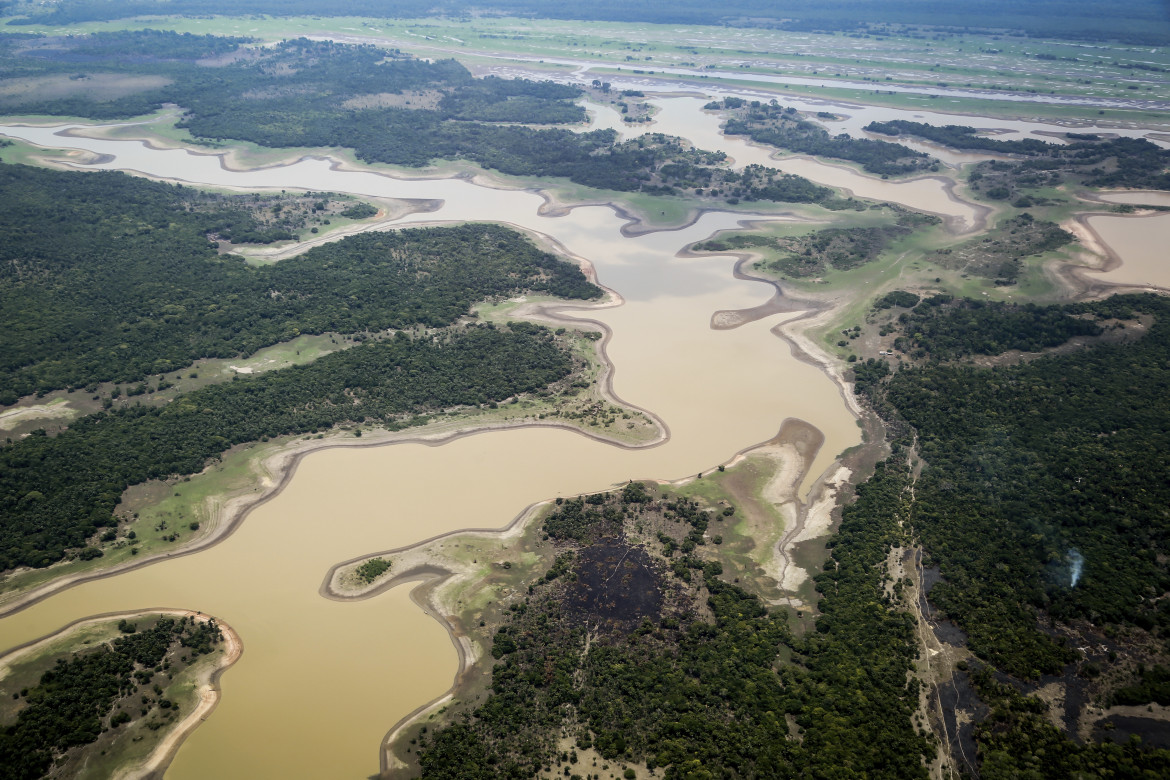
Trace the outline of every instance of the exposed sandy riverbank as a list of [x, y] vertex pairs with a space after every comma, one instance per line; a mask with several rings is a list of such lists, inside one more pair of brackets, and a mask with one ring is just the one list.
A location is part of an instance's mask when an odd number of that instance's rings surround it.
[[[296, 149], [280, 156], [280, 149], [272, 150], [279, 155], [273, 162], [258, 163], [246, 160], [246, 154], [235, 148], [220, 150], [193, 146], [148, 132], [127, 132], [128, 128], [147, 128], [152, 122], [135, 122], [118, 125], [88, 125], [63, 129], [56, 134], [62, 137], [108, 139], [136, 141], [153, 150], [178, 150], [194, 156], [216, 157], [222, 170], [239, 173], [272, 170], [291, 167], [307, 160], [326, 160], [331, 170], [364, 173], [405, 181], [440, 181], [450, 179], [464, 179], [487, 189], [528, 191], [539, 195], [546, 201], [539, 214], [551, 217], [562, 216], [576, 207], [607, 206], [628, 223], [622, 226], [622, 234], [628, 237], [664, 230], [679, 230], [693, 225], [704, 213], [727, 210], [718, 204], [690, 209], [681, 221], [663, 225], [652, 224], [648, 218], [613, 198], [566, 199], [543, 183], [539, 177], [511, 181], [478, 166], [461, 162], [446, 163], [416, 170], [394, 166], [362, 163], [352, 160], [349, 151], [344, 149]], [[397, 207], [376, 218], [380, 223], [412, 214], [438, 210], [438, 204], [425, 200], [401, 199]], [[111, 161], [108, 155], [83, 154], [76, 161], [88, 165], [103, 164]], [[298, 244], [305, 247], [337, 239], [347, 234], [335, 231], [316, 239]], [[56, 123], [14, 123], [18, 126], [51, 127]], [[146, 172], [134, 170], [135, 174], [145, 178], [158, 179]], [[292, 249], [287, 257], [304, 250]], [[786, 204], [776, 204], [778, 209]]]

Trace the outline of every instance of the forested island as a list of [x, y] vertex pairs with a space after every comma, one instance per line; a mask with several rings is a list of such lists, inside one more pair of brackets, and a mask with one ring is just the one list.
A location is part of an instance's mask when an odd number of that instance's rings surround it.
[[1070, 177], [1090, 187], [1170, 190], [1170, 174], [1166, 173], [1170, 152], [1145, 139], [1115, 138], [1107, 139], [1094, 134], [1066, 133], [1069, 143], [1062, 145], [1031, 139], [1005, 141], [979, 134], [974, 127], [958, 125], [935, 126], [906, 120], [894, 120], [889, 122], [874, 122], [866, 126], [866, 131], [894, 137], [905, 135], [921, 138], [958, 149], [991, 151], [1027, 158], [1021, 162], [993, 160], [978, 163], [968, 178], [973, 188], [994, 200], [1014, 199], [1022, 190], [1055, 186]]
[[863, 170], [885, 177], [909, 174], [929, 170], [938, 170], [937, 162], [928, 155], [900, 144], [870, 139], [854, 139], [846, 135], [832, 136], [821, 127], [801, 117], [795, 108], [782, 106], [777, 102], [746, 101], [738, 98], [727, 98], [707, 104], [706, 109], [730, 111], [731, 115], [722, 129], [727, 135], [745, 135], [758, 143], [767, 144], [794, 153], [828, 157], [860, 164]]
[[694, 244], [694, 250], [709, 252], [722, 252], [746, 249], [769, 251], [770, 259], [760, 266], [782, 277], [811, 277], [820, 276], [829, 269], [848, 270], [873, 261], [890, 247], [897, 240], [911, 235], [915, 229], [938, 224], [942, 221], [938, 217], [896, 209], [891, 223], [875, 227], [829, 228], [790, 238], [776, 238], [752, 234], [736, 234]]

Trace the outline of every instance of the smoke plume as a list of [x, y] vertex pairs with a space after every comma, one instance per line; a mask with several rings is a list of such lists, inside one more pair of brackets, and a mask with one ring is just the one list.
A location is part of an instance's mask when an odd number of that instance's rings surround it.
[[1083, 557], [1077, 549], [1071, 548], [1068, 554], [1068, 559], [1070, 563], [1070, 587], [1075, 588], [1082, 574], [1084, 561]]

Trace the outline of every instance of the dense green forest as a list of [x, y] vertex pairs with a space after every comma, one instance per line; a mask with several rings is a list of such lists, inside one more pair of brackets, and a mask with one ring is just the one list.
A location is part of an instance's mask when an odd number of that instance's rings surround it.
[[[916, 733], [910, 719], [917, 706], [917, 683], [906, 682], [915, 652], [912, 620], [885, 595], [881, 563], [901, 535], [897, 518], [908, 482], [905, 470], [883, 468], [847, 511], [842, 528], [832, 541], [831, 564], [818, 578], [822, 615], [813, 631], [799, 638], [788, 627], [784, 613], [769, 611], [755, 596], [720, 578], [722, 566], [703, 553], [706, 531], [725, 517], [725, 506], [707, 508], [689, 499], [655, 495], [635, 481], [616, 493], [562, 500], [545, 519], [542, 530], [557, 547], [556, 561], [512, 610], [494, 637], [491, 693], [480, 705], [419, 740], [418, 756], [425, 778], [527, 777], [541, 766], [578, 777], [595, 770], [578, 760], [577, 750], [594, 749], [605, 761], [642, 763], [669, 778], [783, 776], [926, 777], [921, 760], [934, 754], [932, 745]], [[576, 738], [573, 752], [557, 752], [556, 738], [564, 728]], [[630, 534], [653, 540], [634, 545]]]
[[[1170, 587], [1164, 560], [1168, 550], [1169, 451], [1170, 412], [1163, 401], [1170, 379], [1170, 301], [1156, 295], [1113, 297], [1099, 302], [1047, 307], [952, 300], [944, 295], [924, 300], [900, 318], [903, 338], [912, 340], [923, 363], [891, 374], [886, 363], [872, 360], [857, 366], [858, 391], [870, 398], [896, 433], [895, 448], [915, 444], [925, 464], [909, 508], [909, 522], [941, 579], [929, 592], [930, 601], [965, 632], [967, 645], [980, 659], [1020, 681], [1061, 673], [1076, 662], [1092, 677], [1117, 656], [1095, 656], [1091, 665], [1072, 646], [1092, 644], [1091, 625], [1113, 637], [1119, 625], [1164, 642], [1170, 627], [1170, 611], [1161, 597]], [[983, 673], [972, 675], [978, 692], [993, 712], [976, 730], [984, 777], [1067, 777], [1092, 770], [1167, 772], [1170, 753], [1094, 744], [1080, 746], [1051, 726], [1045, 703]], [[1135, 328], [1150, 323], [1138, 339], [1105, 342], [1024, 362], [981, 369], [953, 359], [970, 354], [997, 355], [1009, 349], [1037, 350], [1109, 328]], [[1145, 703], [1160, 696], [1163, 677], [1152, 675], [1118, 691], [1118, 702]]]
[[147, 375], [179, 369], [202, 357], [234, 357], [306, 333], [352, 333], [449, 325], [480, 300], [531, 290], [572, 298], [593, 298], [600, 294], [579, 269], [537, 249], [521, 235], [500, 226], [470, 225], [441, 229], [380, 232], [349, 237], [271, 266], [252, 268], [233, 255], [219, 255], [207, 238], [231, 222], [229, 209], [201, 210], [196, 191], [117, 173], [56, 172], [24, 166], [0, 165], [0, 228], [8, 238], [0, 247], [0, 403], [13, 403], [20, 394], [106, 382], [139, 382]]
[[745, 135], [758, 143], [767, 144], [794, 153], [838, 159], [858, 163], [866, 171], [884, 176], [901, 175], [928, 170], [937, 170], [937, 161], [927, 155], [900, 144], [870, 139], [855, 139], [845, 134], [833, 136], [819, 126], [801, 118], [795, 108], [781, 106], [774, 100], [769, 103], [758, 101], [748, 102], [738, 98], [729, 98], [707, 104], [705, 108], [712, 110], [731, 110], [732, 114], [722, 129], [728, 135]]
[[917, 358], [929, 357], [936, 360], [946, 361], [971, 355], [998, 355], [1010, 350], [1036, 352], [1060, 345], [1077, 336], [1094, 336], [1102, 334], [1102, 329], [1093, 318], [1086, 319], [1084, 312], [1071, 312], [1064, 306], [1042, 306], [1030, 303], [1010, 306], [1000, 303], [956, 298], [946, 294], [939, 294], [925, 299], [910, 312], [899, 314], [898, 327], [902, 334], [895, 339], [895, 348]]
[[912, 35], [921, 26], [1023, 31], [1027, 35], [1092, 40], [1117, 39], [1132, 43], [1157, 45], [1170, 40], [1170, 28], [1163, 5], [1155, 0], [1137, 0], [1126, 5], [1125, 14], [1111, 13], [1092, 0], [1034, 0], [1026, 4], [1000, 0], [975, 0], [959, 5], [941, 5], [931, 0], [828, 0], [814, 4], [791, 0], [740, 0], [734, 3], [713, 4], [700, 0], [647, 0], [634, 4], [617, 0], [602, 0], [587, 4], [559, 4], [538, 0], [449, 0], [437, 4], [431, 0], [397, 0], [389, 7], [381, 0], [348, 0], [322, 5], [314, 0], [251, 0], [245, 5], [227, 0], [64, 0], [49, 7], [29, 0], [8, 0], [0, 4], [0, 12], [28, 14], [17, 23], [72, 24], [85, 21], [124, 18], [137, 15], [176, 14], [192, 15], [253, 13], [280, 16], [353, 16], [413, 18], [442, 14], [463, 15], [471, 11], [543, 18], [682, 24], [773, 26], [796, 30], [844, 31], [878, 35], [906, 25]]
[[49, 565], [73, 550], [85, 558], [103, 554], [89, 539], [101, 529], [117, 527], [113, 513], [126, 486], [174, 474], [193, 474], [232, 445], [363, 421], [399, 427], [412, 415], [495, 402], [547, 386], [572, 372], [574, 363], [546, 329], [520, 323], [510, 328], [450, 328], [479, 301], [533, 290], [582, 300], [602, 294], [576, 267], [539, 250], [519, 234], [501, 226], [475, 225], [361, 234], [331, 243], [271, 266], [252, 268], [235, 256], [219, 254], [206, 237], [239, 211], [231, 201], [116, 173], [74, 173], [0, 165], [0, 188], [10, 206], [0, 214], [7, 235], [18, 237], [0, 247], [0, 315], [3, 319], [4, 401], [13, 403], [17, 394], [112, 381], [140, 381], [145, 375], [174, 370], [200, 357], [235, 356], [305, 333], [338, 332], [366, 336], [399, 332], [323, 358], [309, 365], [245, 378], [182, 395], [164, 407], [122, 406], [77, 420], [59, 436], [32, 435], [0, 450], [0, 569]]
[[153, 479], [196, 473], [231, 446], [277, 436], [326, 430], [343, 423], [375, 423], [391, 429], [415, 422], [409, 416], [501, 401], [520, 393], [535, 391], [569, 375], [575, 366], [546, 328], [517, 322], [508, 330], [485, 326], [456, 329], [446, 334], [413, 338], [403, 334], [326, 355], [307, 365], [251, 376], [187, 393], [163, 407], [127, 406], [83, 417], [57, 436], [31, 435], [0, 450], [0, 571], [19, 566], [47, 566], [80, 547], [82, 558], [101, 556], [100, 547], [85, 545], [100, 529], [117, 527], [113, 513], [126, 487]]
[[[1003, 670], [1024, 678], [1058, 670], [1074, 656], [1036, 626], [1039, 613], [1064, 621], [1077, 617], [1105, 623], [1131, 623], [1161, 635], [1170, 625], [1170, 611], [1153, 597], [1170, 589], [1170, 577], [1158, 560], [1167, 550], [1166, 506], [1170, 472], [1165, 439], [1170, 413], [1161, 400], [1170, 377], [1170, 302], [1155, 296], [1112, 298], [1071, 308], [1071, 313], [1123, 318], [1143, 313], [1156, 318], [1148, 333], [1134, 343], [1105, 345], [1009, 367], [978, 369], [962, 365], [932, 365], [896, 373], [885, 391], [888, 399], [917, 432], [922, 456], [929, 465], [916, 489], [914, 524], [946, 580], [932, 591], [931, 598], [969, 632], [971, 648]], [[1034, 344], [1036, 329], [1060, 335], [1043, 325], [1038, 309], [995, 307], [1001, 317], [985, 317], [981, 327], [963, 324], [973, 309], [937, 307], [929, 316], [954, 325], [937, 328], [952, 337], [942, 343], [943, 356], [962, 351], [1003, 351], [1013, 346], [1012, 331]], [[1073, 575], [1073, 560], [1084, 560], [1080, 575]], [[989, 337], [1000, 349], [984, 349]], [[1091, 324], [1070, 317], [1063, 327], [1076, 323]], [[961, 347], [950, 342], [967, 334]]]
[[37, 684], [15, 694], [22, 704], [14, 723], [0, 724], [0, 780], [31, 780], [45, 776], [56, 761], [73, 749], [95, 742], [104, 731], [130, 728], [126, 724], [149, 718], [147, 726], [156, 729], [181, 716], [175, 704], [161, 695], [170, 678], [201, 656], [212, 652], [223, 637], [215, 621], [164, 617], [143, 631], [124, 620], [119, 625], [124, 635], [95, 648], [84, 649], [57, 660], [56, 665], [44, 673]]

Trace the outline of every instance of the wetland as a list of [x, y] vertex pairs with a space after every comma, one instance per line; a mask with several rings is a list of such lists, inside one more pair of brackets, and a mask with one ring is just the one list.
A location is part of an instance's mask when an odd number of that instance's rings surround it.
[[[516, 317], [601, 335], [598, 345], [606, 398], [619, 412], [584, 435], [559, 416], [438, 420], [406, 431], [290, 437], [239, 448], [190, 482], [209, 523], [223, 531], [207, 546], [163, 552], [110, 577], [83, 576], [67, 588], [34, 590], [35, 599], [4, 605], [0, 628], [8, 647], [36, 641], [90, 615], [164, 608], [197, 609], [234, 627], [246, 651], [226, 676], [216, 712], [180, 745], [166, 774], [174, 778], [282, 776], [369, 776], [385, 768], [385, 730], [446, 695], [466, 664], [488, 651], [488, 637], [451, 634], [409, 575], [353, 601], [321, 597], [338, 564], [426, 543], [437, 557], [459, 554], [457, 531], [522, 531], [535, 504], [614, 489], [633, 480], [674, 482], [695, 491], [716, 470], [758, 467], [766, 500], [742, 509], [749, 531], [727, 541], [775, 604], [806, 605], [836, 496], [850, 475], [841, 459], [863, 444], [862, 413], [831, 350], [839, 329], [894, 284], [927, 290], [946, 273], [925, 261], [901, 262], [919, 247], [899, 245], [900, 257], [874, 263], [882, 269], [859, 268], [824, 289], [777, 285], [741, 272], [750, 255], [687, 252], [693, 244], [748, 228], [809, 230], [838, 218], [817, 206], [763, 203], [699, 206], [585, 190], [564, 180], [544, 181], [467, 168], [412, 170], [360, 163], [335, 149], [269, 151], [263, 163], [167, 141], [167, 118], [129, 126], [43, 120], [4, 122], [0, 131], [43, 164], [70, 170], [122, 170], [153, 179], [240, 192], [329, 192], [399, 206], [349, 230], [360, 232], [470, 222], [509, 224], [578, 264], [608, 293], [602, 303], [533, 299], [506, 300], [479, 317]], [[942, 219], [929, 240], [943, 244], [981, 234], [1002, 210], [967, 193], [955, 171], [983, 157], [945, 156], [943, 175], [884, 180], [845, 165], [785, 154], [720, 132], [721, 116], [702, 108], [711, 96], [730, 94], [725, 84], [702, 95], [651, 94], [649, 131], [679, 136], [697, 148], [724, 152], [736, 170], [755, 163], [796, 174], [850, 196], [893, 204]], [[1170, 282], [1157, 255], [1167, 217], [1097, 215], [1084, 221], [1111, 255], [1111, 266], [1100, 278], [1108, 283], [1166, 288]], [[530, 572], [541, 552], [484, 541], [468, 570], [481, 577], [498, 565]], [[825, 126], [843, 128], [883, 118], [924, 117], [914, 112], [839, 103]], [[1034, 138], [1064, 126], [986, 118], [971, 123]], [[658, 435], [623, 439], [624, 413], [644, 411]], [[638, 136], [608, 108], [591, 105], [593, 125]], [[29, 403], [5, 413], [5, 427], [28, 415], [61, 415], [62, 409]], [[290, 255], [341, 236], [329, 234], [275, 250]], [[485, 595], [497, 608], [514, 595], [503, 586]], [[1012, 294], [989, 284], [970, 288], [996, 299]], [[439, 605], [455, 613], [470, 607], [457, 598]]]

